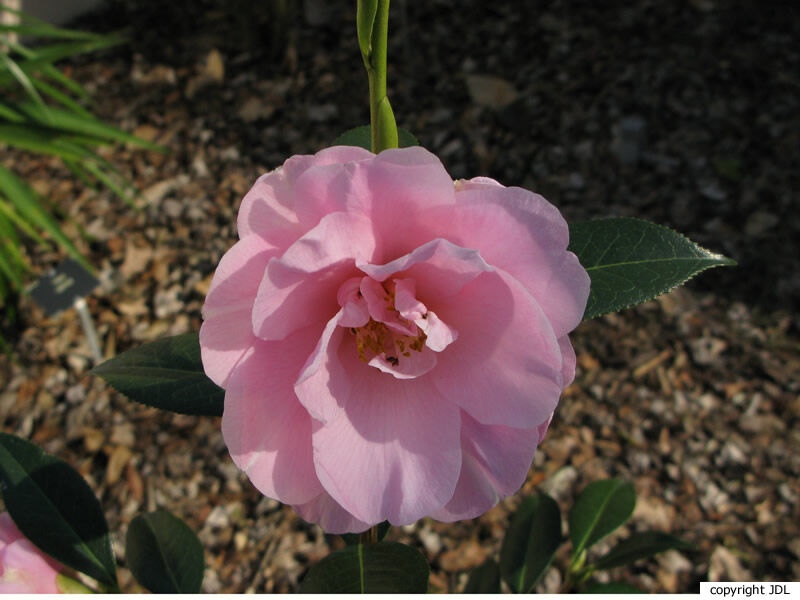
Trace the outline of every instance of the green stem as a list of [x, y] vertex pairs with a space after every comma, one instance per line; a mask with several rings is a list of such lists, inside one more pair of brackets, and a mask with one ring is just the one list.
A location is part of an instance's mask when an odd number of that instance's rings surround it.
[[387, 95], [387, 61], [389, 0], [377, 0], [377, 7], [371, 33], [369, 53], [363, 56], [369, 79], [370, 111], [372, 152], [377, 153], [385, 149], [398, 147], [398, 137], [396, 123]]

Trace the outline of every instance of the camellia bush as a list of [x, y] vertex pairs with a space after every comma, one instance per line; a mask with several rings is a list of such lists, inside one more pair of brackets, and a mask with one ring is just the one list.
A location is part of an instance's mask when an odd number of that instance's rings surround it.
[[[576, 358], [568, 336], [582, 321], [649, 300], [708, 268], [734, 264], [665, 227], [629, 217], [568, 224], [555, 206], [536, 193], [483, 177], [453, 181], [438, 158], [418, 144], [411, 133], [397, 129], [386, 91], [388, 0], [358, 1], [356, 33], [369, 80], [371, 125], [350, 130], [318, 154], [289, 157], [283, 165], [259, 178], [244, 198], [237, 217], [239, 240], [220, 260], [203, 307], [203, 324], [199, 332], [163, 339], [128, 351], [96, 367], [93, 372], [134, 401], [183, 414], [222, 416], [222, 433], [232, 459], [262, 494], [292, 506], [303, 519], [345, 539], [347, 546], [312, 565], [301, 585], [302, 592], [427, 592], [429, 567], [416, 548], [382, 540], [388, 530], [427, 517], [447, 522], [476, 518], [521, 488], [563, 391], [575, 378]], [[510, 522], [500, 553], [472, 572], [467, 592], [531, 592], [563, 543], [570, 543], [571, 560], [562, 578], [565, 591], [631, 591], [624, 585], [595, 583], [594, 574], [667, 550], [688, 547], [682, 540], [659, 532], [637, 532], [598, 557], [591, 547], [630, 519], [637, 499], [631, 483], [612, 479], [590, 483], [570, 509], [565, 538], [558, 504], [546, 494], [524, 499]], [[6, 505], [20, 532], [48, 556], [98, 581], [98, 590], [116, 590], [115, 568], [100, 507], [72, 469], [24, 441], [5, 434], [0, 441], [0, 468]], [[137, 580], [152, 591], [197, 591], [203, 562], [193, 533], [172, 515], [157, 513], [137, 517], [128, 529], [126, 557]], [[69, 485], [81, 490], [78, 503], [53, 500]]]

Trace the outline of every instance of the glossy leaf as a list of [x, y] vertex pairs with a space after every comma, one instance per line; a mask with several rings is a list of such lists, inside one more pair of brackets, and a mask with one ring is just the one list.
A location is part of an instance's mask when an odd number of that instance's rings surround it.
[[0, 481], [2, 485], [4, 503], [12, 518], [23, 534], [42, 550], [60, 562], [92, 577], [116, 590], [116, 567], [110, 544], [108, 526], [99, 503], [91, 489], [79, 473], [62, 460], [48, 454], [31, 442], [6, 433], [0, 433]]
[[685, 282], [707, 268], [735, 265], [735, 261], [704, 249], [682, 235], [666, 227], [635, 218], [610, 218], [571, 224], [569, 250], [574, 252], [591, 277], [590, 294], [583, 319], [589, 319], [650, 300]]
[[129, 526], [126, 538], [126, 562], [138, 582], [151, 592], [162, 594], [180, 593], [184, 594], [199, 593], [201, 586], [205, 567], [204, 550], [195, 533], [180, 519], [165, 511], [159, 511], [135, 517]]
[[311, 567], [300, 587], [301, 593], [426, 593], [430, 571], [427, 561], [417, 550], [409, 546], [393, 542], [353, 545], [332, 553]]
[[674, 536], [660, 532], [637, 532], [618, 544], [591, 566], [595, 570], [605, 570], [625, 565], [641, 559], [647, 558], [659, 553], [674, 549], [691, 549], [692, 545]]
[[489, 559], [471, 572], [463, 593], [468, 594], [494, 594], [501, 593], [501, 575], [499, 565], [493, 559]]
[[577, 556], [583, 551], [625, 523], [633, 513], [636, 501], [636, 495], [632, 484], [614, 479], [608, 479], [591, 483], [583, 490], [576, 500], [569, 514], [569, 534], [573, 549], [573, 557]]
[[540, 494], [534, 497], [525, 499], [512, 517], [500, 551], [500, 569], [503, 577], [514, 593], [529, 593], [538, 581], [551, 562], [556, 551], [563, 540], [560, 513], [557, 503], [547, 494]]
[[[365, 125], [348, 130], [341, 135], [333, 142], [333, 146], [339, 145], [354, 146], [360, 147], [371, 151], [372, 146], [371, 137], [371, 130], [369, 125]], [[415, 136], [405, 129], [397, 128], [398, 138], [398, 144], [399, 148], [418, 146], [419, 143]]]
[[593, 594], [641, 594], [646, 593], [641, 590], [633, 586], [623, 583], [612, 583], [597, 583], [591, 584], [584, 589], [580, 590], [580, 593]]
[[204, 373], [201, 359], [198, 333], [189, 333], [182, 335], [164, 338], [126, 351], [92, 369], [91, 373], [100, 376], [116, 390], [134, 401], [165, 410], [190, 415], [221, 416], [223, 408], [224, 390], [211, 381]]

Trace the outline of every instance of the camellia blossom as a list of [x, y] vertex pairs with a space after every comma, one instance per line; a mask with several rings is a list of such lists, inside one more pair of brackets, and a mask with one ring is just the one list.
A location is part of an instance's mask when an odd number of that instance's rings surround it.
[[302, 517], [331, 533], [358, 532], [385, 520], [396, 525], [410, 524], [426, 515], [445, 522], [476, 517], [521, 487], [563, 390], [574, 378], [576, 359], [567, 335], [581, 322], [589, 291], [589, 277], [568, 246], [568, 226], [557, 209], [540, 196], [484, 177], [454, 182], [436, 157], [421, 147], [387, 150], [377, 155], [356, 147], [337, 146], [310, 156], [293, 156], [279, 168], [262, 176], [243, 199], [238, 216], [239, 241], [221, 258], [204, 305], [200, 342], [205, 371], [225, 392], [222, 433], [233, 460], [263, 494], [293, 506]]
[[0, 514], [0, 594], [45, 593], [52, 594], [59, 593], [56, 578], [61, 569], [61, 565], [42, 552], [27, 539], [21, 533], [7, 512]]

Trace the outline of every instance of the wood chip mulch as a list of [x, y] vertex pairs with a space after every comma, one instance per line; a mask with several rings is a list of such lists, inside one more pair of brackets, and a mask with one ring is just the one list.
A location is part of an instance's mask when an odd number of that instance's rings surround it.
[[[800, 324], [796, 310], [800, 300], [800, 214], [796, 209], [800, 155], [798, 81], [800, 22], [790, 4], [722, 0], [499, 3], [397, 2], [392, 8], [389, 93], [399, 122], [441, 158], [454, 178], [484, 175], [541, 192], [571, 220], [629, 214], [672, 226], [712, 249], [736, 258], [740, 267], [703, 274], [685, 287], [644, 305], [582, 324], [572, 337], [578, 356], [578, 378], [566, 392], [522, 491], [475, 521], [445, 524], [428, 519], [391, 531], [388, 538], [413, 544], [432, 562], [432, 591], [461, 591], [469, 570], [497, 552], [510, 515], [523, 496], [545, 490], [557, 499], [565, 515], [579, 490], [599, 478], [616, 477], [633, 482], [640, 497], [631, 523], [597, 550], [630, 531], [652, 529], [673, 533], [694, 544], [694, 551], [668, 553], [609, 575], [653, 592], [696, 592], [702, 580], [800, 580]], [[65, 65], [70, 74], [93, 92], [95, 112], [108, 121], [171, 149], [164, 155], [121, 146], [105, 155], [143, 191], [139, 211], [128, 208], [106, 191], [90, 191], [53, 160], [0, 149], [3, 164], [19, 173], [70, 216], [64, 228], [102, 273], [102, 286], [87, 300], [108, 357], [149, 340], [199, 329], [202, 302], [218, 259], [235, 240], [235, 216], [240, 200], [257, 176], [294, 154], [316, 152], [345, 129], [368, 122], [366, 86], [353, 31], [354, 8], [325, 3], [320, 25], [297, 9], [285, 27], [275, 27], [267, 3], [204, 1], [161, 3], [116, 0], [80, 24], [95, 31], [130, 27], [131, 44]], [[216, 419], [170, 415], [129, 402], [89, 375], [90, 352], [73, 310], [51, 319], [24, 297], [19, 324], [3, 329], [14, 345], [14, 359], [0, 355], [0, 415], [3, 430], [29, 438], [76, 467], [95, 490], [107, 514], [125, 591], [140, 590], [124, 566], [124, 531], [134, 515], [158, 508], [170, 510], [195, 528], [206, 549], [205, 592], [295, 592], [309, 565], [343, 544], [256, 491], [228, 458]], [[26, 250], [39, 275], [64, 257], [29, 245]], [[539, 585], [539, 591], [556, 592], [562, 581], [553, 567]], [[634, 148], [622, 148], [621, 132], [633, 122], [640, 135]]]

